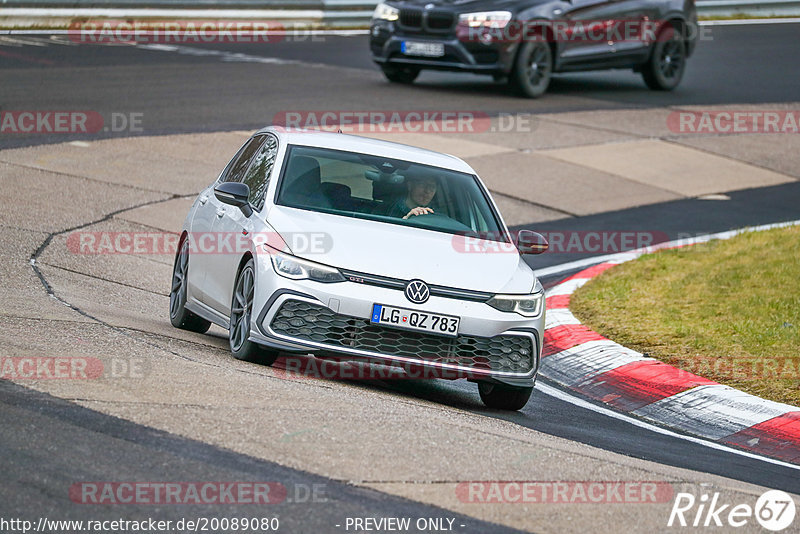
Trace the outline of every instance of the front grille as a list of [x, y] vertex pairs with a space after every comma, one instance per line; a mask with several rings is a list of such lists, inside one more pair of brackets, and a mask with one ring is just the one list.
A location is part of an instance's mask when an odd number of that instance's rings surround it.
[[[364, 273], [350, 270], [340, 269], [341, 273], [351, 282], [379, 286], [403, 291], [410, 280], [405, 280]], [[495, 296], [491, 293], [429, 284], [430, 294], [434, 296], [453, 298], [461, 300], [471, 300], [484, 302]], [[454, 57], [445, 55], [444, 58]]]
[[422, 25], [422, 11], [417, 9], [409, 9], [405, 8], [400, 10], [399, 17], [399, 21], [402, 26], [409, 28], [420, 29]]
[[531, 339], [526, 336], [503, 335], [490, 338], [466, 335], [460, 335], [454, 338], [384, 327], [371, 324], [369, 320], [335, 313], [327, 307], [297, 300], [286, 300], [271, 321], [271, 328], [276, 333], [300, 340], [312, 341], [336, 347], [352, 348], [388, 356], [397, 356], [432, 363], [448, 364], [470, 369], [525, 374], [533, 369], [534, 355]]
[[423, 14], [422, 10], [414, 8], [401, 8], [399, 15], [399, 23], [401, 27], [411, 30], [419, 30], [423, 29], [423, 21], [425, 29], [435, 31], [449, 30], [453, 27], [455, 20], [455, 15], [452, 11], [434, 10], [427, 11]]
[[454, 15], [452, 12], [444, 11], [428, 11], [426, 24], [429, 29], [436, 30], [445, 30], [450, 29], [453, 25], [454, 19]]

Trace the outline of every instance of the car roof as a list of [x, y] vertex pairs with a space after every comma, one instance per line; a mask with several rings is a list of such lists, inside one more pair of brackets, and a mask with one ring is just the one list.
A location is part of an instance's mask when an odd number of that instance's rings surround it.
[[261, 129], [258, 133], [270, 132], [278, 136], [281, 141], [287, 144], [291, 144], [333, 149], [380, 156], [409, 161], [463, 172], [471, 174], [477, 174], [466, 162], [454, 156], [409, 145], [364, 137], [356, 135], [313, 130], [291, 129], [273, 126]]

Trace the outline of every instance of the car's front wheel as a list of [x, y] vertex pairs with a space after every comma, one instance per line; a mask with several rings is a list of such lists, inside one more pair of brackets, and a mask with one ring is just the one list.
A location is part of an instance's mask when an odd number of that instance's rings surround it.
[[395, 83], [408, 84], [413, 83], [420, 73], [420, 69], [411, 67], [401, 67], [386, 65], [381, 67], [383, 73], [388, 80]]
[[516, 411], [524, 407], [528, 401], [533, 391], [533, 387], [516, 387], [484, 382], [479, 382], [478, 386], [480, 397], [482, 401], [487, 407], [496, 409]]
[[686, 63], [686, 44], [680, 33], [671, 27], [667, 27], [660, 33], [653, 48], [650, 60], [644, 66], [642, 70], [643, 79], [649, 88], [655, 90], [669, 91], [678, 86], [684, 74]]
[[185, 306], [187, 299], [187, 287], [189, 263], [189, 241], [185, 240], [175, 258], [170, 296], [170, 317], [171, 323], [174, 327], [192, 331], [199, 333], [205, 333], [210, 327], [211, 323], [186, 309]]
[[510, 80], [513, 86], [525, 96], [532, 98], [538, 98], [546, 92], [552, 78], [553, 64], [553, 58], [552, 49], [546, 41], [533, 40], [524, 43], [518, 53], [514, 65]]
[[236, 280], [231, 307], [229, 335], [229, 342], [232, 355], [240, 360], [267, 365], [271, 365], [278, 356], [277, 351], [267, 349], [249, 340], [253, 306], [255, 282], [255, 263], [251, 257], [241, 270]]

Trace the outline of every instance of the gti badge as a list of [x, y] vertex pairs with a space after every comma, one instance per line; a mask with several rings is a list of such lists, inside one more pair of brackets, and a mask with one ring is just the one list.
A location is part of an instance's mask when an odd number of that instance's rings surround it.
[[421, 280], [411, 280], [406, 286], [404, 293], [408, 300], [414, 303], [420, 304], [424, 303], [429, 299], [430, 291], [426, 283]]

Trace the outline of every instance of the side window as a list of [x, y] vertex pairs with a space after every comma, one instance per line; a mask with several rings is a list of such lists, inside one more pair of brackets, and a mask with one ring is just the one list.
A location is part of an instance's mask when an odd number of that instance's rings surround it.
[[220, 179], [220, 182], [228, 182], [241, 181], [250, 161], [264, 140], [265, 136], [260, 135], [249, 139], [227, 166]]
[[260, 211], [263, 207], [266, 191], [268, 187], [270, 177], [278, 152], [278, 143], [276, 138], [271, 135], [266, 135], [266, 140], [261, 147], [253, 159], [242, 181], [250, 188], [250, 193], [249, 202], [255, 209]]

